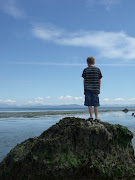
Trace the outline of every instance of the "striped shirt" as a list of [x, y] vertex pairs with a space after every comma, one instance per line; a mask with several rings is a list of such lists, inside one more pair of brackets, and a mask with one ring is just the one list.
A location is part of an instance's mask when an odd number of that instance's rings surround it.
[[89, 66], [83, 70], [82, 76], [85, 80], [85, 85], [84, 90], [89, 90], [95, 92], [99, 92], [99, 81], [102, 77], [102, 75], [100, 69], [94, 66]]

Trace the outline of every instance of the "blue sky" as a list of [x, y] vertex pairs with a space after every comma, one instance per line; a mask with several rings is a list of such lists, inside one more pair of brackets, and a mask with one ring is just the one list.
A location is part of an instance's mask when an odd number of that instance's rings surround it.
[[30, 0], [0, 0], [0, 23], [1, 21], [0, 36], [1, 41], [0, 48], [0, 82], [1, 86], [0, 91], [0, 103], [19, 105], [32, 105], [43, 104], [47, 105], [70, 104], [79, 104], [83, 105], [84, 101], [83, 88], [83, 79], [81, 76], [83, 69], [87, 67], [85, 59], [89, 56], [94, 56], [96, 60], [95, 66], [100, 68], [103, 76], [101, 84], [101, 88], [100, 101], [101, 105], [106, 104], [135, 104], [135, 93], [134, 95], [135, 85], [134, 81], [135, 73], [135, 30], [134, 19], [135, 13], [134, 9], [135, 5], [135, 0], [96, 0], [76, 0], [72, 1], [58, 0], [40, 0], [36, 1]]

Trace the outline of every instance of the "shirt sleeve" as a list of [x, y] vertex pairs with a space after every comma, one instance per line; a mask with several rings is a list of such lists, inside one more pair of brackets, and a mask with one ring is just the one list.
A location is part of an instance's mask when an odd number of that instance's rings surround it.
[[82, 75], [82, 76], [85, 80], [86, 76], [86, 72], [84, 68]]
[[101, 72], [99, 68], [98, 75], [99, 79], [101, 79], [103, 77]]

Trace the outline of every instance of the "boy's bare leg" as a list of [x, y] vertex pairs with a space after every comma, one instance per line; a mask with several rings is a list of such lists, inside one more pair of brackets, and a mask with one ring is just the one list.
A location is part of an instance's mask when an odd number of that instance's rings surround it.
[[93, 115], [92, 106], [88, 106], [89, 111], [90, 115], [90, 118], [93, 118]]
[[95, 119], [98, 119], [98, 106], [96, 107], [94, 107]]

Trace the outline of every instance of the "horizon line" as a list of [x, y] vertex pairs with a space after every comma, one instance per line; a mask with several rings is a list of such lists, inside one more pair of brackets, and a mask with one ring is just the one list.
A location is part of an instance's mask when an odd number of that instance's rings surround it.
[[[87, 63], [56, 63], [52, 62], [54, 63], [46, 62], [25, 62], [21, 61], [23, 62], [9, 62], [10, 64], [25, 65], [37, 65], [52, 66], [87, 66]], [[134, 64], [128, 63], [130, 64], [126, 63], [122, 64], [123, 63], [115, 64], [103, 64], [105, 63], [98, 64], [100, 63], [96, 64], [95, 62], [95, 66], [130, 66], [128, 67], [133, 66], [135, 66], [135, 64]]]
[[[71, 105], [77, 106], [75, 105], [79, 106], [82, 106], [88, 108], [82, 104], [53, 104], [55, 105], [49, 104], [36, 104], [38, 105], [34, 104], [23, 104], [21, 105], [17, 104], [19, 105], [15, 104], [14, 105], [12, 104], [5, 104], [5, 106], [3, 107], [0, 106], [0, 108], [6, 108], [6, 106], [10, 108], [17, 107], [35, 107], [44, 106], [42, 107], [47, 106], [66, 106], [64, 105], [69, 106], [73, 106]], [[100, 107], [105, 106], [109, 107], [110, 106], [116, 107], [119, 106], [128, 106], [126, 107], [131, 106], [135, 106], [135, 104], [101, 104]], [[1, 102], [0, 104], [1, 106]]]

